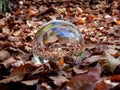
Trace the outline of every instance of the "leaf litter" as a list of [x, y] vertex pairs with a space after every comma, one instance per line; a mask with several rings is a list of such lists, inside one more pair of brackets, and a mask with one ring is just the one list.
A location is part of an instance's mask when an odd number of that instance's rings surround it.
[[[120, 88], [120, 29], [120, 0], [78, 0], [80, 1], [74, 0], [47, 0], [49, 1], [35, 0], [17, 1], [9, 0], [12, 8], [12, 12], [4, 14], [5, 15], [0, 15], [0, 88], [3, 90], [17, 90], [15, 89], [24, 90], [119, 90]], [[59, 63], [54, 62], [50, 62], [39, 65], [34, 64], [32, 53], [32, 43], [36, 30], [43, 24], [51, 20], [55, 20], [56, 19], [60, 19], [64, 20], [69, 21], [77, 26], [83, 35], [85, 40], [85, 47], [84, 58], [75, 62], [74, 58], [70, 57], [65, 57], [61, 59]]]

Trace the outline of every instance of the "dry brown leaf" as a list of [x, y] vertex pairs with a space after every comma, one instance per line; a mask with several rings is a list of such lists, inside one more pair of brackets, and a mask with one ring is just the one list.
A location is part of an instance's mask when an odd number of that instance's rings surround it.
[[118, 65], [120, 65], [120, 61], [119, 58], [117, 58], [113, 57], [107, 50], [105, 52], [107, 59], [108, 60], [111, 72], [113, 72]]
[[10, 29], [7, 28], [9, 27], [3, 27], [2, 30], [2, 32], [6, 34], [10, 34]]
[[85, 20], [81, 18], [80, 17], [77, 21], [78, 24], [82, 24], [86, 23], [86, 20]]
[[54, 76], [50, 77], [54, 82], [55, 85], [60, 86], [65, 82], [68, 82], [69, 81], [66, 77], [62, 76]]
[[8, 51], [2, 50], [0, 52], [0, 60], [2, 61], [10, 57], [10, 55]]
[[30, 51], [32, 50], [32, 47], [30, 46], [25, 46], [25, 50], [29, 52]]
[[20, 38], [18, 37], [12, 36], [8, 36], [8, 40], [15, 42], [21, 41], [20, 40]]
[[101, 55], [96, 55], [92, 56], [88, 58], [85, 58], [87, 59], [83, 61], [85, 62], [90, 63], [93, 63], [99, 60], [100, 56]]
[[15, 76], [16, 77], [9, 77], [6, 79], [0, 80], [0, 83], [4, 83], [5, 84], [10, 82], [14, 79], [15, 79], [19, 78]]
[[97, 81], [98, 80], [94, 74], [83, 74], [81, 75], [77, 75], [72, 78], [67, 84], [67, 87], [68, 85], [71, 89], [72, 90], [94, 90], [94, 86]]
[[88, 17], [89, 20], [91, 21], [95, 19], [97, 17], [95, 15], [91, 14], [89, 14]]
[[120, 52], [118, 52], [114, 54], [110, 54], [115, 57], [120, 57]]
[[33, 8], [32, 6], [28, 8], [28, 14], [29, 16], [33, 16], [37, 14], [38, 12], [38, 11], [34, 6]]
[[96, 85], [95, 90], [111, 90], [112, 87], [118, 85], [111, 82], [108, 81], [110, 80], [100, 80]]
[[17, 76], [19, 79], [17, 80], [12, 80], [15, 81], [19, 81], [20, 78], [21, 81], [23, 77], [24, 77], [26, 69], [25, 65], [21, 65], [21, 66], [14, 68], [10, 74], [9, 77], [12, 77]]
[[22, 60], [17, 60], [17, 61], [10, 64], [14, 67], [18, 67], [22, 65], [24, 65], [24, 61]]
[[22, 32], [22, 30], [17, 30], [19, 31], [16, 31], [12, 34], [15, 36], [19, 36]]
[[110, 76], [110, 80], [113, 82], [120, 82], [120, 75], [113, 75], [115, 76]]
[[11, 57], [7, 59], [2, 63], [7, 69], [11, 64], [12, 64], [17, 61], [12, 57]]
[[34, 85], [38, 83], [39, 79], [34, 79], [36, 80], [32, 80], [22, 81], [20, 82], [26, 85]]
[[34, 75], [44, 71], [44, 67], [41, 65], [42, 66], [38, 66], [40, 67], [38, 68], [32, 72], [32, 75]]
[[106, 86], [106, 84], [103, 79], [102, 81], [100, 81], [97, 85], [95, 90], [108, 90]]
[[73, 67], [73, 71], [77, 74], [83, 74], [88, 72], [88, 70], [86, 70], [78, 69], [77, 67]]
[[4, 26], [5, 24], [5, 20], [4, 19], [0, 19], [0, 27]]
[[68, 85], [71, 89], [72, 90], [94, 90], [95, 86], [95, 83], [99, 80], [101, 72], [100, 67], [97, 67], [97, 66], [93, 68], [90, 68], [89, 72], [84, 74], [78, 75], [76, 75], [72, 78], [71, 79], [67, 84], [67, 87]]
[[22, 80], [25, 74], [26, 68], [25, 70], [25, 66], [21, 65], [21, 66], [14, 68], [10, 74], [6, 79], [0, 80], [0, 83], [8, 83], [12, 81], [16, 82]]
[[83, 10], [78, 6], [77, 5], [76, 9], [79, 13], [83, 13]]
[[97, 66], [90, 68], [89, 69], [89, 73], [91, 73], [95, 74], [95, 76], [99, 78], [101, 75], [101, 71], [102, 73], [101, 68], [98, 64]]
[[90, 37], [90, 39], [92, 42], [96, 42], [97, 40], [98, 39], [94, 37]]
[[114, 45], [113, 47], [109, 47], [109, 49], [107, 49], [107, 51], [108, 53], [113, 55], [117, 53], [119, 51], [115, 50], [115, 49]]
[[116, 68], [119, 64], [120, 66], [120, 62], [119, 58], [115, 58], [113, 55], [117, 53], [119, 51], [115, 50], [117, 47], [116, 45], [108, 45], [108, 49], [105, 49], [103, 54], [100, 56], [99, 63], [101, 66], [103, 71], [106, 72], [113, 72]]
[[28, 63], [24, 65], [26, 66], [26, 72], [32, 75], [37, 74], [38, 74], [39, 70], [43, 69], [44, 68], [40, 65], [39, 67], [33, 63]]

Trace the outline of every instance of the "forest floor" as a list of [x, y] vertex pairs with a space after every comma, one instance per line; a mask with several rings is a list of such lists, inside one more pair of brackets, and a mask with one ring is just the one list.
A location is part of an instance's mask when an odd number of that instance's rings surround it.
[[[12, 10], [11, 12], [4, 15], [0, 15], [0, 89], [3, 90], [120, 90], [120, 0], [52, 0], [14, 0], [10, 0], [10, 3]], [[58, 63], [54, 62], [50, 62], [38, 65], [34, 63], [32, 51], [32, 42], [34, 38], [36, 32], [39, 27], [45, 23], [51, 20], [56, 20], [56, 19], [68, 21], [76, 25], [82, 34], [85, 40], [85, 48], [84, 57], [81, 61], [76, 62], [69, 57], [61, 59]]]

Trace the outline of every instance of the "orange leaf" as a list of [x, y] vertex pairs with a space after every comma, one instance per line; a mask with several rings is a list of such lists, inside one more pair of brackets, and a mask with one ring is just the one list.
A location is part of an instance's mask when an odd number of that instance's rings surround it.
[[77, 23], [79, 24], [83, 24], [87, 22], [83, 19], [81, 18], [79, 19], [78, 19]]
[[64, 57], [62, 57], [59, 62], [59, 65], [63, 66], [64, 64]]
[[35, 8], [33, 7], [29, 7], [31, 8], [28, 8], [28, 14], [29, 16], [33, 16], [37, 14], [38, 12], [39, 11]]
[[115, 23], [119, 25], [120, 25], [120, 19], [116, 19], [118, 20], [115, 20]]
[[116, 52], [118, 53], [112, 54], [111, 55], [115, 57], [119, 57], [120, 56], [120, 52]]
[[108, 90], [106, 86], [106, 84], [104, 80], [100, 81], [97, 85], [95, 90]]
[[96, 18], [95, 15], [90, 14], [89, 16], [88, 14], [88, 19], [91, 21], [95, 19]]
[[113, 75], [115, 76], [111, 76], [110, 79], [112, 82], [120, 82], [120, 75]]
[[66, 12], [66, 17], [70, 17], [70, 15], [71, 15], [69, 11]]

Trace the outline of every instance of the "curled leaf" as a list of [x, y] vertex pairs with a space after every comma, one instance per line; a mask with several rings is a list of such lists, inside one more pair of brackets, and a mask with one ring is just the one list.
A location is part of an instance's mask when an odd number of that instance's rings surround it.
[[83, 74], [88, 72], [88, 70], [85, 70], [79, 69], [75, 67], [74, 66], [73, 71], [77, 74]]

